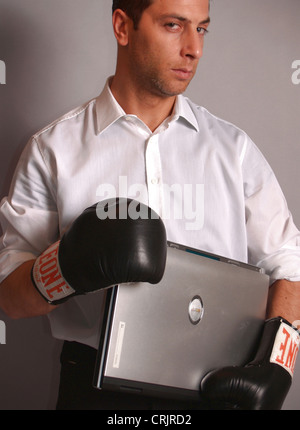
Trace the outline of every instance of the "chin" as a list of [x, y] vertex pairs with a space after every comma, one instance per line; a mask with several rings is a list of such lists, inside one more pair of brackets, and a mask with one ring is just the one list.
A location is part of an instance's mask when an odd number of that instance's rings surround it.
[[184, 84], [186, 85], [181, 85], [167, 86], [169, 85], [161, 86], [159, 87], [159, 91], [161, 94], [162, 95], [166, 97], [173, 97], [182, 94], [187, 88], [189, 83]]

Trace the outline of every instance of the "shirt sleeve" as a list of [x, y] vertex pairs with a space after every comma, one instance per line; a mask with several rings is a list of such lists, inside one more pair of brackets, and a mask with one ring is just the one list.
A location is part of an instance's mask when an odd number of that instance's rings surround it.
[[0, 282], [4, 279], [21, 264], [36, 257], [58, 238], [58, 218], [55, 193], [55, 176], [46, 164], [40, 151], [37, 143], [33, 137], [25, 148], [20, 158], [11, 186], [8, 196], [2, 199], [0, 206], [0, 220], [3, 234], [0, 240]]
[[243, 163], [244, 176], [245, 210], [248, 246], [248, 254], [249, 262], [263, 268], [270, 277], [271, 283], [279, 279], [286, 279], [292, 281], [300, 281], [300, 235], [299, 231], [294, 223], [285, 198], [272, 169], [256, 146], [249, 140]]

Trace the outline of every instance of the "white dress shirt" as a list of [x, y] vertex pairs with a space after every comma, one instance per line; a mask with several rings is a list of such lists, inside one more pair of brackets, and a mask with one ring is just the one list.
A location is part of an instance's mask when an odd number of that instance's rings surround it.
[[[18, 164], [9, 195], [1, 201], [0, 216], [3, 233], [0, 244], [0, 282], [24, 261], [35, 258], [66, 231], [74, 219], [86, 208], [107, 197], [126, 196], [142, 201], [155, 209], [164, 220], [169, 240], [263, 267], [270, 276], [272, 282], [276, 279], [300, 280], [300, 234], [294, 224], [282, 192], [270, 167], [258, 149], [245, 133], [233, 125], [216, 117], [183, 96], [178, 96], [172, 115], [153, 132], [135, 115], [126, 115], [114, 98], [107, 83], [100, 96], [62, 117], [34, 135], [26, 147]], [[105, 293], [98, 292], [72, 298], [49, 314], [53, 335], [58, 338], [77, 341], [97, 347]]]

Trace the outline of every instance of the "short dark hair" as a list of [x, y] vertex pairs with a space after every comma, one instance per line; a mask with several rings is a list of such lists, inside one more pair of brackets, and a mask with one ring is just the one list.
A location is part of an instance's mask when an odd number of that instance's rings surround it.
[[113, 0], [112, 10], [113, 12], [117, 9], [120, 9], [124, 11], [128, 16], [128, 17], [132, 19], [134, 26], [136, 30], [139, 22], [143, 12], [146, 9], [152, 4], [153, 0]]

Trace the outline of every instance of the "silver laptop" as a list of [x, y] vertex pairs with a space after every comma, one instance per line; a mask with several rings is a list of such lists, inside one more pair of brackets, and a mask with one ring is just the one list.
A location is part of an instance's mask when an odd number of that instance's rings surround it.
[[211, 370], [229, 365], [242, 365], [250, 360], [257, 344], [265, 318], [266, 305], [269, 285], [269, 277], [256, 267], [174, 243], [168, 242], [167, 263], [162, 281], [156, 285], [141, 283], [116, 286], [107, 291], [107, 302], [105, 320], [102, 330], [95, 373], [94, 384], [97, 388], [142, 394], [151, 396], [183, 399], [199, 399], [199, 384], [204, 375]]

